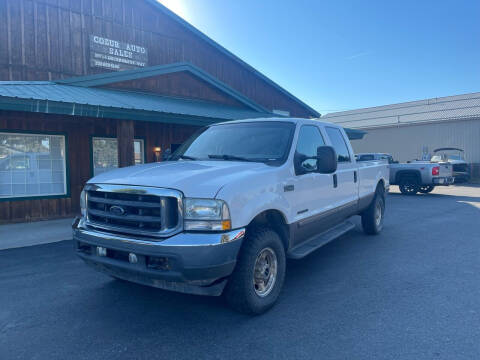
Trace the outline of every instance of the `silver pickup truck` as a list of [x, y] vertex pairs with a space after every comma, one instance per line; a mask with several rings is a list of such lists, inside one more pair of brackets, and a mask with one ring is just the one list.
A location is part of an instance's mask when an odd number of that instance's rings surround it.
[[429, 193], [437, 186], [447, 186], [454, 183], [452, 165], [448, 163], [432, 163], [425, 161], [416, 161], [414, 162], [406, 163], [390, 164], [390, 183], [394, 185], [398, 185], [402, 194], [409, 195], [413, 195], [418, 192], [425, 193]]
[[404, 163], [398, 163], [394, 162], [392, 156], [388, 154], [378, 153], [364, 153], [356, 155], [357, 162], [382, 159], [389, 163], [390, 175], [390, 184], [399, 186], [401, 193], [407, 195], [414, 195], [419, 192], [422, 193], [430, 193], [437, 186], [447, 186], [454, 183], [453, 170], [452, 164], [445, 162], [415, 161]]

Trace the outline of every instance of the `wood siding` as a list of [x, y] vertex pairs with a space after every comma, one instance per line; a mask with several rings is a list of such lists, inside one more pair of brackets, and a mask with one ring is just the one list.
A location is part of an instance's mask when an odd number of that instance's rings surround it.
[[[0, 224], [4, 223], [48, 219], [71, 216], [79, 213], [79, 196], [82, 189], [87, 180], [92, 177], [91, 158], [91, 136], [106, 137], [117, 137], [117, 127], [119, 121], [111, 119], [101, 119], [43, 114], [4, 111], [0, 111], [0, 130], [37, 132], [42, 133], [46, 132], [63, 133], [67, 138], [67, 165], [70, 174], [67, 179], [70, 189], [70, 196], [65, 198], [28, 200], [0, 201]], [[159, 146], [163, 149], [169, 148], [172, 143], [182, 143], [199, 128], [190, 126], [134, 121], [134, 137], [145, 139], [146, 157], [146, 162], [155, 162], [154, 147]]]
[[168, 96], [193, 99], [198, 100], [212, 101], [221, 104], [245, 108], [244, 104], [233, 98], [206, 82], [187, 72], [179, 72], [135, 80], [119, 82], [106, 86], [108, 88], [124, 90], [145, 92]]
[[126, 167], [130, 166], [135, 165], [134, 144], [134, 125], [133, 120], [117, 120], [117, 141], [118, 163], [118, 167]]
[[[107, 71], [97, 68], [91, 68], [89, 62], [89, 35], [96, 35], [143, 46], [148, 49], [149, 59], [149, 66], [179, 62], [189, 62], [199, 67], [246, 96], [270, 110], [276, 109], [289, 111], [293, 116], [308, 117], [313, 115], [309, 110], [274, 87], [236, 60], [226, 55], [145, 1], [136, 0], [0, 0], [0, 71], [0, 80], [50, 80], [97, 73]], [[182, 89], [184, 96], [188, 96], [188, 90]], [[176, 86], [184, 86], [181, 82]], [[218, 101], [215, 96], [211, 100]]]

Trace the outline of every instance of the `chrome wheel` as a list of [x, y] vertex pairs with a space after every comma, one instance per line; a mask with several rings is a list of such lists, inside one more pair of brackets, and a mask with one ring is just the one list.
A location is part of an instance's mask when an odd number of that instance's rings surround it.
[[430, 193], [432, 190], [433, 192], [434, 186], [430, 185], [423, 185], [425, 186], [421, 186], [419, 190], [422, 193]]
[[404, 180], [399, 186], [401, 193], [408, 195], [414, 195], [419, 191], [420, 187], [416, 181], [415, 180], [407, 179], [408, 180]]
[[256, 259], [254, 269], [254, 274], [253, 283], [256, 294], [261, 297], [265, 297], [271, 292], [274, 287], [276, 281], [277, 273], [277, 257], [274, 251], [270, 248], [264, 248], [259, 254]]
[[413, 184], [407, 183], [403, 185], [404, 192], [407, 193], [413, 193], [417, 192], [417, 189]]

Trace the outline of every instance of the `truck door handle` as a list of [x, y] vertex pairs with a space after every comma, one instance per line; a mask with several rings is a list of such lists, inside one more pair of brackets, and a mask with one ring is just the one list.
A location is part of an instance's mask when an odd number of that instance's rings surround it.
[[357, 183], [357, 171], [354, 171], [354, 183]]
[[333, 187], [336, 188], [337, 188], [338, 184], [337, 174], [333, 174]]
[[284, 188], [284, 192], [294, 191], [294, 185], [285, 185]]

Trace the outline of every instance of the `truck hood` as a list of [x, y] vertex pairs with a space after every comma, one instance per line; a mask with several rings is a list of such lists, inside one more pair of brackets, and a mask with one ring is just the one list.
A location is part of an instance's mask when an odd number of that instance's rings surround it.
[[218, 192], [222, 187], [230, 182], [243, 177], [274, 170], [271, 166], [266, 165], [262, 163], [227, 161], [171, 161], [173, 162], [154, 163], [123, 168], [118, 169], [101, 174], [89, 180], [88, 183], [129, 185], [167, 188], [179, 190], [187, 197], [214, 198]]

